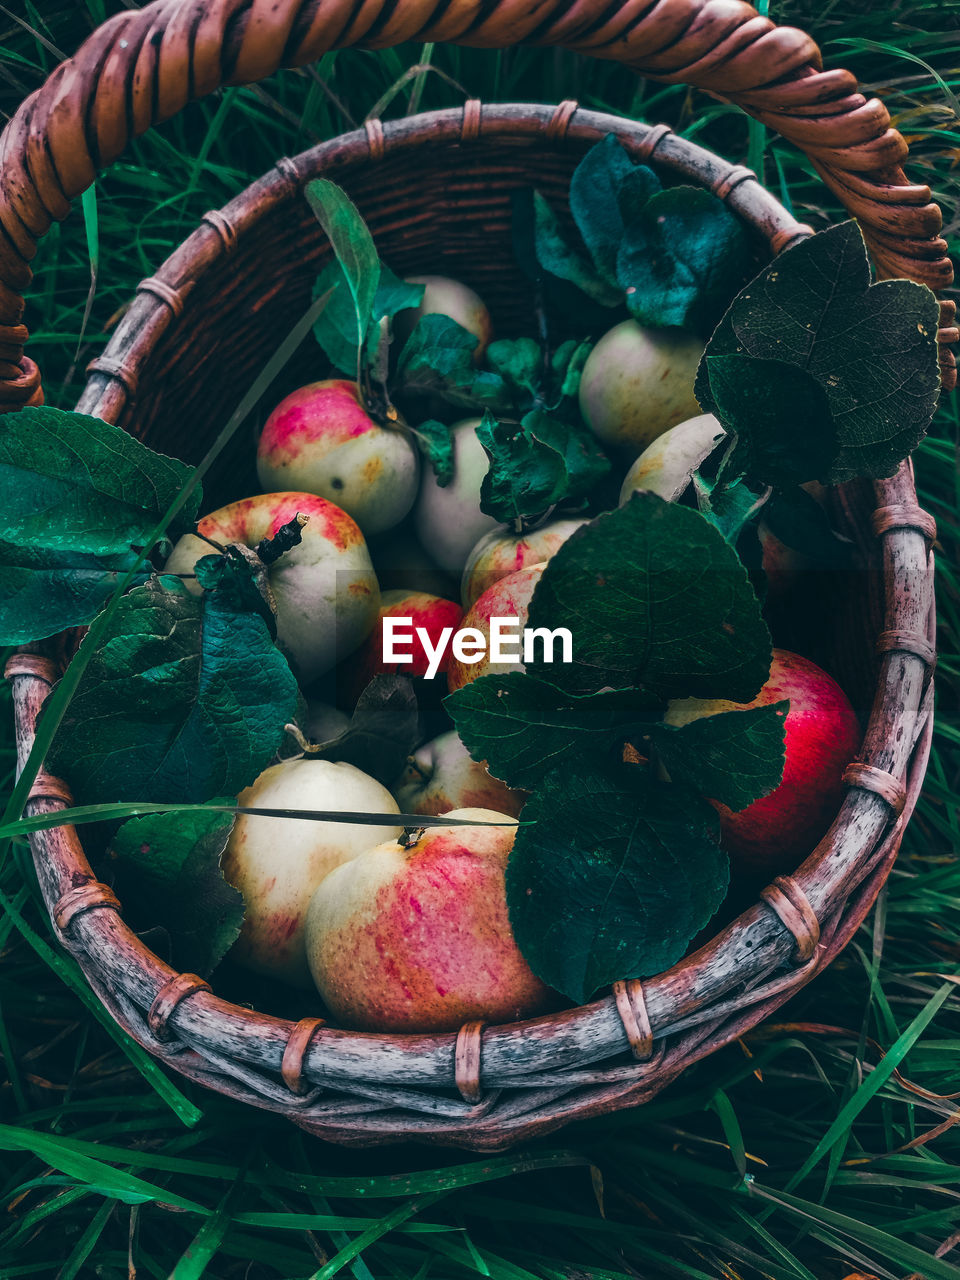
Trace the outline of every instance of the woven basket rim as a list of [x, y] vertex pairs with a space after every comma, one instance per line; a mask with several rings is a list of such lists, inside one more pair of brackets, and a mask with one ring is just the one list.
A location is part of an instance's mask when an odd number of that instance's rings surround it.
[[[797, 871], [703, 946], [663, 973], [577, 1008], [499, 1027], [470, 1026], [458, 1033], [393, 1035], [342, 1031], [310, 1019], [297, 1024], [227, 1003], [190, 975], [178, 975], [144, 947], [123, 922], [109, 891], [96, 883], [74, 827], [57, 828], [30, 837], [41, 885], [61, 942], [73, 952], [105, 1005], [142, 1045], [186, 1075], [292, 1118], [329, 1138], [362, 1142], [416, 1137], [490, 1149], [523, 1135], [652, 1094], [689, 1063], [750, 1026], [812, 978], [846, 942], [886, 877], [919, 790], [930, 744], [932, 695], [929, 654], [935, 641], [929, 519], [918, 507], [909, 463], [875, 486], [875, 523], [888, 582], [880, 672], [868, 726], [851, 786], [830, 831]], [[519, 104], [468, 106], [355, 130], [286, 159], [199, 225], [139, 291], [92, 372], [77, 409], [116, 421], [162, 333], [187, 308], [189, 289], [263, 217], [297, 198], [308, 178], [426, 145], [477, 146], [509, 138], [523, 145], [557, 145], [615, 134], [636, 154], [710, 187], [780, 251], [808, 233], [750, 173], [666, 129], [578, 108]], [[53, 673], [12, 660], [21, 765], [32, 741], [34, 716]], [[45, 775], [37, 780], [28, 812], [52, 811], [66, 803]], [[526, 1095], [498, 1106], [499, 1091], [506, 1087]], [[330, 1088], [354, 1097], [323, 1101]], [[802, 920], [812, 910], [820, 936]], [[536, 1108], [549, 1108], [548, 1118], [530, 1120]]]

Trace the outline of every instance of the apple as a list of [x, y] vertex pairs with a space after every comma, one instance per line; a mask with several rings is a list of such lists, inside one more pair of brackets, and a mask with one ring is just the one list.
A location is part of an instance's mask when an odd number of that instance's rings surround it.
[[447, 277], [436, 275], [417, 275], [407, 277], [407, 283], [425, 285], [422, 303], [417, 307], [398, 312], [393, 318], [393, 331], [398, 350], [402, 347], [420, 319], [427, 314], [443, 314], [477, 337], [478, 344], [473, 353], [474, 363], [480, 363], [493, 336], [492, 322], [488, 309], [477, 293], [467, 285]]
[[476, 432], [481, 420], [474, 418], [458, 422], [451, 428], [455, 476], [447, 486], [441, 487], [431, 469], [425, 472], [414, 516], [416, 532], [422, 546], [441, 568], [459, 574], [476, 542], [487, 532], [500, 527], [497, 519], [482, 512], [479, 507], [481, 486], [489, 468], [489, 460]]
[[498, 580], [516, 571], [550, 559], [564, 542], [580, 527], [588, 522], [587, 518], [555, 520], [523, 534], [517, 534], [505, 526], [501, 526], [482, 537], [468, 556], [461, 580], [461, 597], [464, 609], [469, 609], [482, 594]]
[[476, 650], [483, 653], [473, 662], [464, 661], [454, 652], [447, 671], [448, 686], [451, 692], [485, 674], [503, 674], [525, 670], [523, 662], [494, 662], [490, 653], [491, 631], [491, 618], [517, 618], [520, 632], [526, 627], [529, 604], [547, 562], [542, 562], [501, 578], [482, 594], [463, 618], [461, 632], [474, 631], [477, 635]]
[[440, 568], [421, 546], [412, 529], [405, 525], [368, 539], [368, 545], [376, 574], [382, 591], [399, 589], [422, 592], [450, 599], [456, 597], [458, 585], [456, 576]]
[[785, 544], [770, 528], [762, 518], [756, 527], [761, 549], [761, 565], [767, 581], [767, 599], [773, 601], [784, 600], [803, 581], [805, 574], [823, 566], [816, 558], [798, 549]]
[[257, 448], [257, 471], [264, 490], [296, 489], [320, 495], [344, 509], [368, 535], [394, 527], [410, 511], [417, 496], [420, 470], [419, 453], [405, 430], [381, 427], [367, 414], [354, 381], [330, 379], [305, 385], [285, 397], [268, 416]]
[[[302, 987], [311, 986], [305, 947], [306, 912], [315, 889], [331, 871], [381, 842], [401, 835], [401, 825], [367, 825], [239, 814], [221, 860], [223, 875], [242, 894], [246, 911], [241, 931], [230, 955], [247, 969]], [[267, 768], [238, 798], [239, 806], [277, 809], [342, 811], [381, 814], [399, 813], [396, 801], [387, 789], [353, 765], [303, 758], [285, 761]]]
[[692, 474], [703, 463], [726, 433], [717, 418], [711, 414], [700, 414], [670, 428], [649, 445], [632, 464], [624, 480], [620, 495], [620, 506], [625, 505], [635, 491], [651, 491], [669, 502], [678, 500], [687, 488]]
[[646, 329], [631, 319], [616, 325], [602, 337], [591, 352], [583, 368], [579, 392], [579, 405], [585, 422], [603, 444], [618, 447], [635, 457], [669, 428], [701, 412], [694, 394], [694, 380], [705, 342], [678, 329]]
[[[385, 673], [424, 678], [435, 666], [431, 679], [445, 692], [447, 671], [450, 659], [449, 639], [461, 622], [462, 610], [459, 604], [427, 593], [396, 590], [381, 593], [379, 620], [365, 642], [339, 670], [339, 686], [346, 698], [354, 703], [373, 676]], [[411, 658], [410, 663], [385, 658], [385, 619], [411, 618], [410, 626], [402, 628], [404, 633], [412, 637], [408, 640], [398, 635], [394, 642], [395, 652]], [[417, 634], [418, 627], [426, 631], [427, 643]], [[439, 642], [444, 642], [443, 652], [435, 657]]]
[[748, 704], [692, 698], [670, 701], [664, 718], [667, 724], [680, 725], [724, 711], [763, 706], [785, 699], [791, 700], [785, 723], [785, 766], [782, 783], [771, 793], [736, 813], [717, 803], [724, 845], [730, 852], [733, 868], [741, 873], [770, 875], [795, 869], [823, 837], [835, 815], [844, 794], [842, 774], [861, 746], [861, 728], [852, 706], [837, 682], [808, 658], [774, 648], [770, 676], [758, 695]]
[[312, 977], [325, 1004], [340, 1026], [385, 1032], [433, 1032], [457, 1030], [466, 1021], [481, 1019], [495, 1024], [532, 1016], [547, 1006], [552, 993], [530, 970], [516, 946], [507, 913], [504, 871], [515, 837], [515, 819], [492, 810], [466, 808], [443, 816], [480, 823], [506, 823], [510, 826], [430, 827], [408, 846], [389, 840], [337, 868], [322, 882], [311, 901], [307, 919], [307, 952]]
[[215, 553], [204, 537], [223, 545], [234, 542], [254, 548], [264, 539], [272, 537], [299, 513], [308, 517], [299, 545], [286, 552], [268, 568], [268, 580], [276, 601], [278, 639], [291, 657], [302, 684], [311, 682], [356, 648], [370, 632], [378, 618], [379, 590], [363, 535], [349, 515], [323, 497], [303, 492], [278, 492], [241, 499], [202, 518], [197, 525], [200, 536], [186, 534], [176, 543], [164, 569], [166, 573], [187, 575], [186, 585], [199, 593], [200, 588], [189, 578], [199, 557]]
[[402, 813], [436, 815], [463, 808], [487, 808], [518, 817], [528, 796], [526, 792], [512, 789], [490, 775], [485, 765], [472, 759], [456, 731], [452, 729], [423, 745], [411, 756], [407, 767], [393, 790]]
[[349, 726], [350, 718], [346, 713], [331, 704], [311, 698], [307, 703], [306, 715], [304, 721], [304, 733], [308, 740], [314, 743], [327, 743], [341, 736]]

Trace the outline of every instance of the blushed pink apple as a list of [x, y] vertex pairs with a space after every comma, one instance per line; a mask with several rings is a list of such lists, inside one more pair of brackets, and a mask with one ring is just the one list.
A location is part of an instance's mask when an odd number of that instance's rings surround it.
[[[494, 662], [490, 653], [492, 619], [518, 618], [517, 628], [511, 628], [511, 635], [526, 628], [529, 605], [535, 589], [546, 566], [545, 562], [518, 571], [501, 578], [485, 591], [464, 616], [461, 628], [463, 651], [466, 654], [468, 643], [478, 656], [474, 661], [461, 660], [455, 650], [446, 675], [451, 693], [471, 681], [488, 674], [504, 674], [525, 670], [523, 662]], [[466, 636], [467, 631], [474, 632], [475, 636]]]
[[518, 818], [527, 798], [527, 792], [510, 788], [489, 774], [485, 765], [472, 759], [456, 731], [452, 729], [423, 745], [415, 752], [393, 790], [402, 813], [411, 814], [439, 815], [460, 808], [487, 808]]
[[461, 597], [464, 608], [468, 610], [487, 589], [500, 579], [523, 568], [549, 560], [566, 540], [580, 527], [588, 522], [587, 518], [554, 520], [524, 534], [518, 535], [504, 525], [482, 537], [471, 552], [464, 568], [461, 584]]
[[720, 815], [724, 846], [729, 850], [734, 868], [742, 872], [770, 875], [795, 869], [822, 838], [836, 814], [844, 792], [841, 774], [859, 750], [862, 735], [857, 717], [843, 690], [826, 672], [804, 657], [774, 648], [770, 676], [758, 695], [747, 705], [720, 700], [683, 699], [670, 702], [664, 720], [676, 726], [725, 711], [768, 705], [788, 698], [791, 704], [785, 720], [785, 765], [782, 783], [771, 793], [736, 813], [715, 802]]
[[[268, 570], [268, 579], [276, 600], [278, 640], [291, 656], [302, 683], [309, 683], [355, 649], [370, 632], [377, 619], [379, 590], [363, 535], [354, 521], [336, 505], [314, 494], [290, 491], [260, 495], [234, 502], [204, 517], [197, 525], [200, 534], [222, 545], [234, 542], [254, 548], [265, 538], [272, 537], [299, 513], [308, 516], [300, 544], [283, 554]], [[179, 539], [165, 565], [166, 573], [190, 575], [198, 558], [214, 553], [214, 548], [201, 538], [188, 533]], [[200, 591], [188, 575], [187, 586]]]
[[477, 822], [506, 823], [510, 826], [430, 827], [409, 848], [396, 841], [386, 841], [333, 871], [314, 893], [307, 917], [307, 950], [311, 974], [324, 1003], [341, 1026], [388, 1033], [454, 1031], [467, 1021], [479, 1019], [496, 1024], [536, 1015], [550, 1002], [551, 992], [530, 970], [516, 946], [507, 913], [504, 872], [515, 834], [515, 821], [507, 815], [484, 809], [461, 809], [444, 816]]
[[396, 346], [400, 350], [422, 316], [429, 314], [443, 314], [477, 337], [478, 344], [473, 353], [474, 363], [480, 363], [493, 336], [492, 321], [486, 305], [477, 293], [467, 285], [447, 277], [436, 275], [407, 276], [408, 283], [425, 285], [422, 302], [419, 307], [399, 312], [392, 320]]
[[[425, 593], [397, 590], [382, 593], [378, 620], [365, 643], [351, 656], [338, 673], [340, 691], [347, 701], [355, 701], [372, 678], [379, 674], [397, 674], [422, 678], [430, 672], [441, 692], [446, 692], [446, 674], [450, 660], [450, 640], [460, 623], [463, 613], [458, 603]], [[384, 644], [388, 629], [385, 619], [411, 618], [411, 624], [387, 644], [399, 655], [395, 660], [387, 659]], [[426, 633], [426, 643], [417, 633], [418, 627]], [[410, 662], [401, 662], [400, 656], [412, 658]], [[413, 635], [409, 642], [404, 638], [407, 634]]]
[[424, 474], [414, 516], [416, 532], [422, 546], [442, 569], [459, 574], [477, 541], [486, 533], [501, 526], [496, 519], [482, 512], [479, 505], [482, 482], [489, 468], [489, 459], [476, 433], [480, 418], [459, 421], [451, 428], [455, 474], [449, 485], [442, 488], [429, 468]]
[[[329, 872], [384, 840], [395, 839], [403, 829], [398, 825], [366, 825], [240, 814], [221, 858], [224, 877], [240, 891], [245, 903], [244, 923], [230, 955], [246, 968], [303, 988], [311, 985], [305, 946], [306, 913], [313, 893]], [[391, 814], [399, 812], [394, 798], [382, 785], [352, 765], [302, 758], [270, 766], [237, 798], [240, 806], [273, 809], [315, 810]]]
[[393, 527], [410, 511], [417, 496], [420, 470], [419, 452], [405, 431], [381, 426], [371, 419], [360, 399], [356, 383], [341, 378], [310, 383], [286, 396], [269, 415], [258, 444], [257, 469], [261, 485], [267, 490], [293, 488], [317, 494], [337, 504], [353, 518], [367, 536]]
[[609, 330], [593, 348], [583, 368], [579, 392], [579, 405], [585, 421], [600, 441], [637, 457], [651, 442], [673, 426], [701, 412], [693, 390], [697, 368], [704, 349], [703, 341], [675, 328], [647, 329], [630, 318]]

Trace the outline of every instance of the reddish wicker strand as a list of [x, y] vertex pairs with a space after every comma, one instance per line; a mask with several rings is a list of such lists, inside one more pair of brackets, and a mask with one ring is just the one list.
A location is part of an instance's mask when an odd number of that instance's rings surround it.
[[105, 908], [120, 912], [121, 905], [111, 889], [100, 882], [92, 880], [65, 893], [56, 904], [52, 913], [55, 926], [62, 936], [67, 932], [73, 920], [80, 915], [94, 909]]
[[170, 1018], [178, 1006], [186, 999], [202, 991], [211, 991], [210, 985], [196, 974], [182, 973], [171, 978], [159, 991], [151, 1004], [147, 1018], [149, 1028], [158, 1039], [167, 1040], [170, 1036], [168, 1024]]
[[464, 102], [461, 132], [461, 141], [466, 142], [476, 141], [480, 135], [482, 119], [482, 102], [478, 99], [469, 99]]
[[936, 663], [936, 651], [925, 636], [910, 630], [894, 630], [882, 631], [876, 640], [875, 649], [878, 654], [897, 651], [910, 653], [919, 658], [927, 665], [931, 667]]
[[472, 1021], [464, 1024], [458, 1033], [455, 1048], [455, 1083], [463, 1099], [469, 1103], [478, 1103], [482, 1096], [480, 1080], [482, 1048], [482, 1034], [486, 1024], [482, 1021]]
[[653, 1035], [644, 995], [642, 982], [638, 979], [616, 981], [612, 987], [618, 1013], [622, 1022], [633, 1056], [640, 1061], [649, 1061], [653, 1051]]
[[804, 892], [791, 876], [779, 876], [761, 891], [760, 897], [774, 912], [796, 940], [795, 958], [802, 963], [809, 961], [813, 956], [820, 938], [820, 923]]
[[899, 816], [903, 809], [906, 801], [906, 789], [903, 783], [884, 770], [862, 762], [851, 762], [844, 771], [843, 780], [849, 786], [856, 787], [873, 792], [882, 798], [891, 808], [895, 816]]
[[184, 304], [184, 294], [155, 275], [141, 280], [137, 287], [137, 292], [146, 292], [158, 298], [168, 306], [174, 318], [178, 318], [182, 313]]
[[71, 790], [64, 781], [49, 774], [42, 767], [36, 775], [27, 797], [27, 802], [39, 800], [45, 800], [54, 801], [69, 805], [73, 804], [73, 796]]
[[881, 537], [892, 529], [911, 528], [919, 530], [930, 541], [936, 540], [937, 526], [933, 517], [917, 505], [900, 504], [880, 507], [875, 510], [872, 516], [872, 527], [877, 537]]
[[546, 136], [553, 141], [559, 141], [565, 137], [572, 119], [579, 107], [579, 103], [575, 100], [564, 100], [556, 108], [546, 128]]
[[303, 1070], [306, 1053], [314, 1037], [320, 1029], [326, 1025], [324, 1019], [308, 1017], [298, 1021], [291, 1033], [284, 1050], [281, 1066], [281, 1075], [285, 1083], [292, 1093], [304, 1096], [309, 1090], [309, 1083], [304, 1079]]
[[4, 675], [6, 679], [10, 680], [19, 676], [28, 676], [39, 679], [52, 686], [58, 677], [56, 664], [49, 658], [24, 652], [16, 652], [9, 657], [4, 668]]

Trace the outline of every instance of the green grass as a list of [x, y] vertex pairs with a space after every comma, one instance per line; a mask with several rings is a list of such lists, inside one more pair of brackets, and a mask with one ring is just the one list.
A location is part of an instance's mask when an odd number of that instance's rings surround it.
[[[361, 1280], [453, 1280], [477, 1274], [503, 1280], [609, 1280], [630, 1277], [773, 1277], [777, 1280], [833, 1280], [859, 1269], [884, 1277], [960, 1277], [960, 1003], [960, 631], [957, 400], [951, 399], [916, 459], [920, 498], [939, 521], [939, 717], [927, 784], [895, 872], [868, 922], [835, 966], [744, 1042], [713, 1055], [642, 1110], [575, 1127], [517, 1153], [484, 1159], [412, 1146], [354, 1152], [323, 1145], [270, 1115], [234, 1105], [168, 1075], [117, 1030], [88, 993], [74, 961], [56, 948], [38, 901], [24, 841], [12, 840], [0, 869], [0, 1277], [290, 1279], [341, 1274]], [[51, 401], [68, 407], [137, 279], [151, 273], [206, 209], [220, 205], [281, 156], [354, 125], [379, 103], [386, 115], [458, 103], [465, 93], [490, 99], [562, 100], [663, 119], [737, 160], [748, 159], [801, 218], [820, 224], [834, 212], [804, 159], [725, 106], [680, 88], [643, 84], [618, 68], [552, 51], [512, 50], [501, 54], [418, 46], [380, 53], [336, 52], [309, 71], [285, 74], [256, 89], [229, 89], [138, 142], [41, 247], [28, 317]], [[771, 6], [774, 17], [812, 28], [833, 64], [845, 61], [885, 99], [916, 150], [911, 172], [934, 185], [952, 231], [958, 216], [960, 39], [955, 9], [921, 0], [887, 11], [867, 0], [799, 0]], [[53, 46], [70, 52], [92, 24], [120, 7], [116, 0], [15, 0], [0, 10], [0, 108], [8, 110], [56, 64]], [[10, 792], [14, 758], [6, 702], [0, 744], [0, 790]]]

